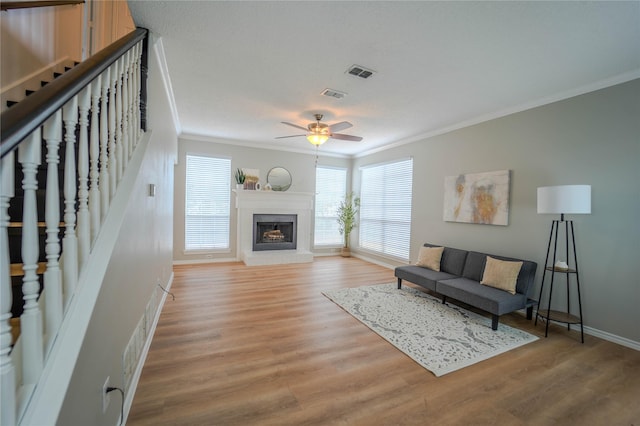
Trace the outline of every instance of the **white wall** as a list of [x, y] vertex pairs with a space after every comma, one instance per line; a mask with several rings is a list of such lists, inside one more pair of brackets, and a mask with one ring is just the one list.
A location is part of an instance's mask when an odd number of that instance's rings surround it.
[[[101, 400], [101, 388], [107, 376], [111, 377], [111, 386], [124, 387], [122, 358], [125, 348], [153, 293], [157, 291], [157, 283], [167, 287], [172, 277], [172, 255], [173, 175], [177, 138], [157, 61], [151, 45], [149, 51], [148, 129], [152, 134], [124, 219], [115, 248], [74, 372], [57, 425], [116, 425], [120, 414], [120, 395], [116, 392], [112, 393], [111, 404], [106, 414], [102, 414]], [[151, 182], [157, 189], [155, 198], [148, 196], [148, 186]]]
[[[357, 167], [412, 155], [414, 174], [412, 221], [411, 258], [414, 262], [420, 246], [427, 242], [538, 261], [538, 273], [534, 295], [537, 299], [552, 220], [560, 217], [536, 214], [536, 187], [565, 184], [590, 184], [592, 188], [592, 215], [571, 215], [575, 226], [585, 326], [640, 343], [640, 277], [637, 266], [640, 255], [640, 79], [630, 82], [437, 136], [357, 159], [354, 163], [354, 189], [359, 187]], [[511, 191], [509, 225], [505, 227], [444, 222], [442, 218], [444, 176], [511, 169]], [[564, 287], [556, 287], [553, 298], [564, 305]]]
[[[292, 184], [289, 191], [315, 193], [315, 155], [289, 152], [235, 145], [230, 142], [186, 136], [181, 136], [179, 143], [179, 160], [175, 170], [174, 248], [173, 255], [175, 261], [185, 262], [192, 261], [233, 260], [237, 258], [236, 245], [237, 232], [235, 200], [232, 193], [230, 217], [231, 221], [230, 249], [226, 252], [185, 254], [184, 249], [185, 172], [185, 157], [187, 153], [191, 154], [217, 156], [231, 158], [231, 167], [232, 173], [238, 168], [260, 169], [260, 181], [265, 184], [268, 171], [273, 167], [280, 166], [288, 169], [292, 176]], [[346, 168], [350, 167], [351, 159], [320, 156], [317, 164], [337, 166]], [[235, 189], [235, 182], [232, 176], [231, 187]], [[316, 252], [325, 252], [328, 250], [316, 250]]]
[[72, 60], [81, 60], [82, 46], [83, 5], [65, 6], [49, 7], [3, 11], [0, 15], [1, 67], [0, 74], [1, 78], [0, 85], [4, 91], [6, 87], [26, 76], [52, 64], [61, 59], [67, 57]]

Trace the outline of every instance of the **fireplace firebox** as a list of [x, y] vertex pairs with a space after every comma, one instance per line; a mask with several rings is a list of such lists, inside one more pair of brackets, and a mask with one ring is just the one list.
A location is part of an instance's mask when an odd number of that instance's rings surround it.
[[253, 214], [253, 251], [280, 250], [295, 250], [297, 239], [297, 215], [293, 214]]

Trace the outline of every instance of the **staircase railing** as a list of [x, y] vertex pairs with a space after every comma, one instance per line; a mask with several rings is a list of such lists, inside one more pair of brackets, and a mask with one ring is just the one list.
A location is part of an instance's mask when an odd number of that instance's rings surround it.
[[[74, 292], [83, 285], [78, 279], [91, 254], [110, 205], [129, 160], [146, 128], [146, 61], [147, 29], [137, 29], [85, 61], [1, 114], [0, 172], [0, 425], [18, 424], [40, 379], [52, 346]], [[8, 228], [10, 223], [9, 206], [16, 193], [16, 176], [23, 176], [19, 189], [23, 194], [21, 228], [21, 247], [23, 310], [20, 320], [20, 337], [12, 344], [12, 295]], [[39, 252], [39, 224], [44, 223], [46, 265], [41, 284], [38, 274]], [[38, 182], [38, 168], [44, 160], [46, 181], [43, 188]], [[44, 217], [38, 217], [38, 194], [44, 193]], [[63, 173], [58, 172], [62, 151], [64, 155]], [[60, 199], [63, 205], [62, 225]]]

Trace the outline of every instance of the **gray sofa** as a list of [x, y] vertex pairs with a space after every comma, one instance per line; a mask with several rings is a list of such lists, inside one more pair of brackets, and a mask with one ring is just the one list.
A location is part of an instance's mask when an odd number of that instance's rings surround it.
[[[456, 300], [485, 311], [492, 315], [492, 329], [497, 330], [500, 315], [521, 309], [526, 309], [527, 319], [531, 319], [534, 301], [527, 297], [534, 284], [537, 263], [530, 261], [447, 247], [445, 247], [442, 254], [439, 272], [419, 266], [410, 265], [394, 268], [399, 290], [403, 279], [412, 282], [441, 295], [445, 304], [447, 297]], [[480, 284], [484, 271], [487, 255], [499, 260], [514, 261], [522, 261], [523, 263], [516, 281], [516, 293], [512, 294], [506, 291]], [[440, 247], [442, 246], [425, 243], [424, 247]]]

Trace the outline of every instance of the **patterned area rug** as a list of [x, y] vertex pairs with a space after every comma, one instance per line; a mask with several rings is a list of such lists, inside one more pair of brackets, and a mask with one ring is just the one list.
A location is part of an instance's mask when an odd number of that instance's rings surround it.
[[466, 310], [453, 304], [443, 305], [440, 300], [413, 288], [405, 286], [400, 290], [393, 284], [388, 284], [341, 289], [323, 292], [324, 295], [410, 357], [423, 367], [440, 376], [537, 340], [536, 336], [500, 323], [497, 331], [491, 330], [491, 319]]

